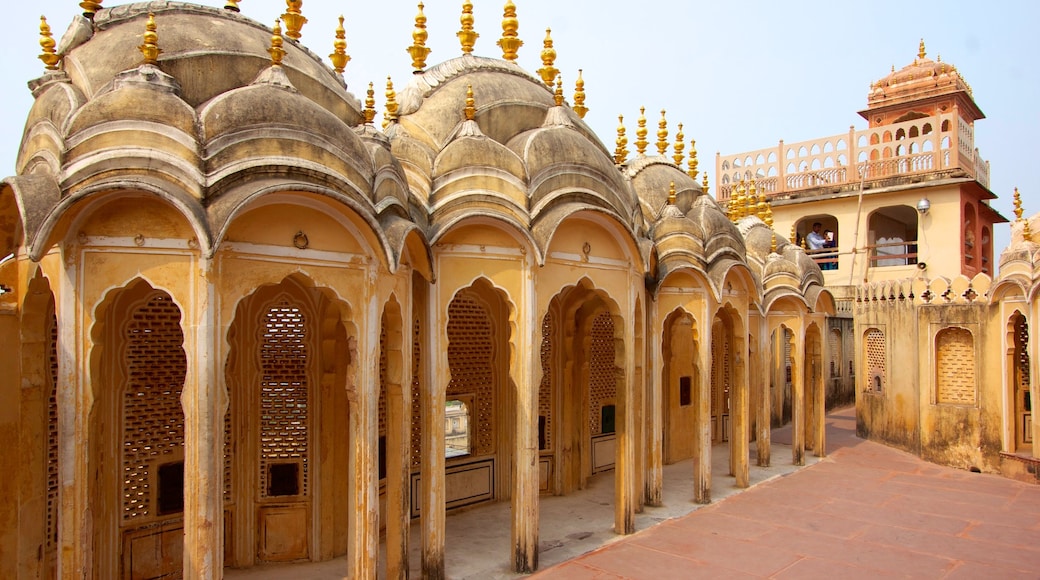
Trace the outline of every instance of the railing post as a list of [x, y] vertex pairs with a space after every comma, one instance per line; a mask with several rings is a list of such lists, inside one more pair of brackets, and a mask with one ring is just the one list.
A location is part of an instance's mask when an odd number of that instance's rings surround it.
[[[856, 141], [856, 133], [854, 124], [849, 126], [849, 145], [848, 149], [849, 153], [849, 157], [847, 162], [847, 166], [849, 169], [858, 167], [858, 147]], [[846, 171], [846, 183], [851, 183], [858, 175], [854, 176], [848, 171]]]
[[777, 189], [777, 194], [787, 192], [786, 175], [786, 159], [784, 155], [784, 142], [781, 138], [778, 145], [779, 185]]
[[[716, 160], [715, 175], [716, 183], [715, 188], [716, 194], [716, 198], [719, 202], [723, 200], [722, 180], [721, 163], [721, 154], [717, 150], [716, 155]], [[729, 197], [727, 193], [727, 198]]]

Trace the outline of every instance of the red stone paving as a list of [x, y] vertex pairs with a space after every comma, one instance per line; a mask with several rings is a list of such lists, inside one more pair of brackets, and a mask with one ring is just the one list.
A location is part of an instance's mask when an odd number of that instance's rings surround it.
[[535, 578], [592, 579], [749, 578], [802, 579], [911, 578], [972, 579], [1040, 578], [1040, 487], [986, 474], [980, 474], [933, 465], [904, 452], [856, 438], [853, 408], [832, 412], [827, 421], [828, 457], [811, 467], [764, 483], [681, 518], [671, 520], [531, 576]]

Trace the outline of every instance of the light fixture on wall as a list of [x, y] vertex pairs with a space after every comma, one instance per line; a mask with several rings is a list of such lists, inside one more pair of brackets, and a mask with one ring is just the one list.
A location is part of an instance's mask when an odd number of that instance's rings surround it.
[[923, 197], [917, 204], [916, 208], [919, 214], [923, 215], [927, 214], [930, 208], [930, 203], [927, 197]]

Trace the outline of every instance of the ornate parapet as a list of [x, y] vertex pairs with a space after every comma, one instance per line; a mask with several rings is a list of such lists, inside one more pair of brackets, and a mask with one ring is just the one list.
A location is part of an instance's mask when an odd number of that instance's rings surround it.
[[825, 187], [837, 188], [890, 178], [943, 172], [962, 173], [972, 177], [985, 187], [989, 187], [989, 163], [982, 159], [974, 143], [973, 127], [953, 112], [855, 131], [852, 127], [847, 133], [794, 143], [779, 142], [778, 146], [746, 152], [716, 156], [716, 197], [721, 201], [729, 199], [733, 187], [742, 180], [755, 180], [759, 188], [771, 196], [784, 195]]
[[961, 275], [953, 278], [939, 277], [930, 280], [923, 277], [908, 279], [876, 282], [859, 286], [855, 292], [856, 311], [861, 312], [866, 310], [899, 306], [943, 305], [952, 304], [988, 304], [990, 300], [990, 290], [994, 281], [987, 275], [981, 273], [972, 278]]

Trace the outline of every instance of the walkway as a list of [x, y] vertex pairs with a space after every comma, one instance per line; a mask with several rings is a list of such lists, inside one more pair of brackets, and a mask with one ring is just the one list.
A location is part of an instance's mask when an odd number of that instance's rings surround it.
[[1040, 577], [1040, 486], [1016, 482], [993, 475], [973, 473], [930, 464], [908, 454], [856, 438], [853, 409], [846, 409], [828, 415], [827, 428], [829, 457], [788, 477], [778, 478], [683, 517], [674, 519], [537, 574], [530, 578], [602, 579], [737, 578], [1035, 578]]

